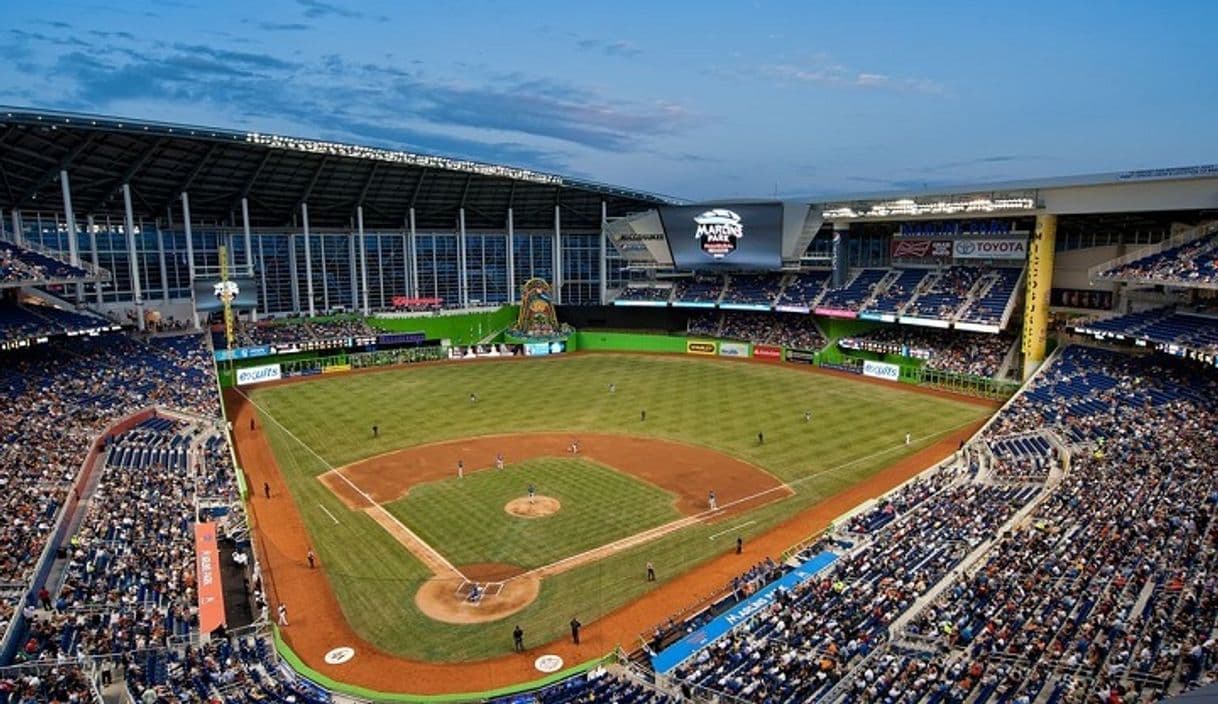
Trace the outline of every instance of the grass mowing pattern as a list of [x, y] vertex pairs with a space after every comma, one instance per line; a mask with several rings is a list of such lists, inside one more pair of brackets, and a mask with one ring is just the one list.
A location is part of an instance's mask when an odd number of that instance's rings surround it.
[[[585, 459], [536, 458], [526, 462], [507, 465], [503, 471], [485, 470], [469, 474], [463, 479], [451, 478], [414, 487], [406, 498], [385, 506], [389, 511], [455, 565], [488, 562], [514, 564], [526, 570], [536, 568], [682, 517], [672, 504], [676, 497], [661, 489]], [[538, 493], [558, 499], [562, 507], [556, 515], [533, 519], [510, 516], [503, 508], [508, 501], [526, 496], [529, 482], [535, 483]]]
[[[261, 423], [346, 615], [356, 632], [385, 650], [409, 657], [445, 661], [484, 658], [511, 651], [510, 623], [454, 625], [433, 622], [414, 608], [413, 593], [429, 573], [368, 516], [347, 510], [315, 477], [335, 466], [415, 444], [486, 434], [533, 431], [603, 431], [655, 436], [708, 446], [757, 464], [794, 485], [796, 495], [748, 513], [744, 538], [765, 532], [787, 517], [863, 479], [933, 441], [927, 438], [984, 417], [988, 410], [968, 403], [918, 394], [896, 385], [882, 386], [780, 366], [684, 357], [599, 354], [525, 361], [456, 363], [319, 379], [302, 384], [253, 390], [253, 400], [307, 445], [306, 449], [274, 423]], [[655, 587], [642, 580], [644, 563], [654, 560], [661, 582], [731, 548], [724, 540], [707, 540], [724, 527], [698, 525], [544, 581], [538, 600], [511, 620], [523, 623], [533, 643], [565, 636], [567, 621], [576, 614], [587, 623]], [[910, 447], [903, 445], [906, 431], [919, 439]], [[382, 436], [372, 440], [369, 428], [378, 423]], [[756, 432], [765, 431], [766, 444], [756, 445]], [[814, 412], [812, 423], [803, 422], [804, 409]], [[479, 394], [479, 404], [468, 403], [470, 392]], [[639, 422], [639, 409], [647, 409], [647, 422]], [[339, 518], [337, 526], [318, 505]], [[606, 391], [611, 381], [618, 386], [615, 395]]]

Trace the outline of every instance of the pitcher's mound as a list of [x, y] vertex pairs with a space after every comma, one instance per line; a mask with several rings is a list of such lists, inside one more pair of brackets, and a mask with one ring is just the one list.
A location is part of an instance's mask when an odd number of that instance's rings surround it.
[[524, 518], [541, 518], [555, 514], [561, 507], [560, 502], [555, 498], [538, 495], [531, 500], [526, 497], [512, 500], [505, 505], [504, 510], [511, 515]]

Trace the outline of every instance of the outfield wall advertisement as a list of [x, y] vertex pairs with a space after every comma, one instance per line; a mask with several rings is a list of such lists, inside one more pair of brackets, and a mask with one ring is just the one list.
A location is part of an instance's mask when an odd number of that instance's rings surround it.
[[688, 354], [703, 355], [716, 355], [718, 351], [718, 346], [716, 341], [710, 340], [686, 340], [686, 351]]
[[786, 361], [810, 364], [816, 363], [816, 352], [810, 350], [790, 349], [786, 349]]
[[279, 380], [282, 378], [281, 365], [277, 364], [270, 364], [238, 369], [236, 373], [236, 382], [238, 386], [249, 385]]
[[749, 355], [749, 343], [724, 341], [719, 343], [719, 356], [747, 358]]
[[899, 381], [900, 373], [900, 366], [895, 364], [868, 360], [865, 360], [863, 366], [863, 375], [870, 377], [882, 379], [890, 381]]
[[775, 360], [781, 360], [783, 352], [782, 347], [770, 345], [757, 344], [753, 346], [753, 357], [758, 359]]

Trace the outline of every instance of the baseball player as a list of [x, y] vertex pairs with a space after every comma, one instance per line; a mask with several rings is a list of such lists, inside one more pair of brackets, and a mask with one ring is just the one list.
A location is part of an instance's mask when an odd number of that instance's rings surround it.
[[718, 509], [717, 504], [717, 496], [715, 491], [711, 490], [708, 495], [708, 506], [711, 511], [715, 511]]
[[463, 459], [459, 459], [457, 463], [457, 473], [459, 479], [463, 479], [464, 472], [464, 468]]
[[277, 608], [278, 624], [283, 627], [287, 627], [289, 625], [287, 615], [287, 609], [286, 604], [280, 603]]
[[812, 411], [810, 410], [805, 410], [804, 415], [804, 422], [808, 424], [811, 420], [812, 416]]
[[616, 384], [611, 382], [608, 386], [608, 390], [610, 394], [614, 394], [616, 391]]
[[469, 395], [469, 402], [472, 404], [476, 404], [478, 400], [478, 398], [476, 394], [471, 392]]
[[495, 465], [497, 470], [504, 470], [504, 456], [502, 452], [501, 452], [496, 455]]
[[536, 494], [536, 488], [534, 484], [530, 483], [527, 490], [530, 504], [534, 503]]
[[911, 434], [907, 432], [905, 435], [905, 445], [907, 446], [911, 444], [911, 440], [912, 440]]

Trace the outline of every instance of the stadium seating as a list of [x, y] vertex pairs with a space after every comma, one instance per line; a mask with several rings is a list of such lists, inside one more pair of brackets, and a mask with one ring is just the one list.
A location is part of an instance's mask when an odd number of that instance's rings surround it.
[[669, 286], [659, 286], [631, 285], [622, 289], [616, 300], [629, 302], [634, 301], [656, 303], [666, 303], [671, 295], [673, 289]]
[[1000, 324], [1010, 301], [1017, 291], [1016, 287], [1022, 274], [1022, 269], [1012, 268], [1000, 268], [982, 276], [983, 282], [978, 295], [965, 306], [958, 316], [959, 321], [991, 325]]
[[1218, 317], [1211, 312], [1179, 310], [1168, 308], [1159, 308], [1076, 325], [1076, 331], [1104, 338], [1116, 338], [1148, 342], [1160, 349], [1169, 349], [1175, 347], [1208, 355], [1218, 355]]
[[[374, 337], [385, 332], [372, 327], [362, 317], [340, 317], [331, 319], [296, 319], [266, 320], [255, 323], [240, 323], [235, 331], [235, 345], [241, 347], [271, 345], [316, 343], [341, 340], [353, 337]], [[217, 325], [213, 330], [213, 345], [218, 349], [226, 346], [223, 328]]]
[[904, 316], [945, 320], [954, 318], [957, 312], [967, 300], [974, 286], [983, 273], [982, 268], [966, 266], [951, 266], [939, 271], [937, 276], [929, 278], [905, 309]]
[[49, 306], [8, 304], [0, 306], [0, 342], [12, 342], [36, 338], [80, 333], [84, 331], [111, 330], [116, 327], [109, 322], [94, 316], [61, 309]]
[[841, 288], [828, 288], [817, 304], [817, 308], [822, 308], [840, 311], [859, 311], [888, 273], [888, 269], [862, 269]]
[[776, 302], [776, 305], [803, 308], [810, 308], [814, 307], [823, 294], [828, 283], [831, 279], [831, 271], [806, 271], [791, 275]]
[[7, 241], [0, 241], [0, 284], [35, 284], [48, 281], [81, 280], [92, 280], [90, 273], [82, 268]]
[[1101, 278], [1137, 279], [1181, 284], [1218, 283], [1218, 232], [1098, 273]]
[[742, 305], [771, 307], [782, 289], [783, 274], [738, 274], [730, 276], [720, 305]]
[[932, 329], [901, 325], [880, 327], [861, 334], [839, 340], [838, 345], [843, 348], [861, 350], [883, 354], [902, 355], [926, 360], [926, 368], [976, 376], [993, 377], [998, 373], [1014, 341], [1012, 335], [976, 333]]
[[822, 349], [826, 341], [811, 316], [797, 313], [772, 313], [724, 311], [701, 313], [690, 318], [688, 329], [690, 334], [746, 341], [756, 344], [764, 344], [810, 350]]
[[675, 285], [675, 290], [672, 301], [676, 304], [684, 303], [689, 304], [715, 304], [724, 290], [724, 278], [720, 276], [710, 276], [700, 275], [692, 278], [679, 280]]
[[918, 290], [922, 282], [934, 273], [924, 269], [899, 269], [896, 278], [863, 310], [876, 313], [898, 315]]

